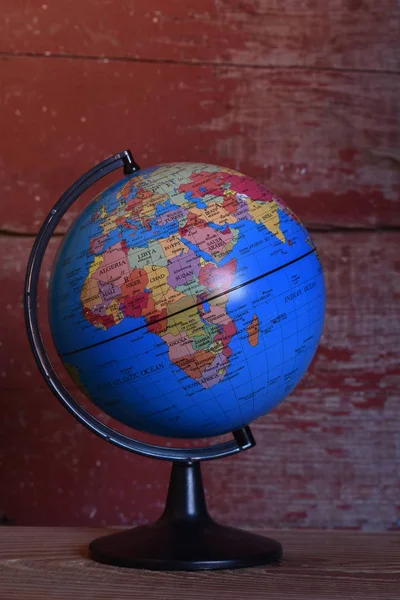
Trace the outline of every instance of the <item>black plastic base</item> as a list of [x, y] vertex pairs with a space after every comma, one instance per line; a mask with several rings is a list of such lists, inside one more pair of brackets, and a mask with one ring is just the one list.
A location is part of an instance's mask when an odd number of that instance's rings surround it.
[[234, 528], [221, 526], [210, 520], [210, 522], [201, 527], [189, 523], [173, 524], [161, 522], [116, 533], [97, 539], [90, 544], [90, 553], [92, 558], [99, 562], [120, 566], [157, 570], [184, 570], [229, 569], [262, 565], [279, 562], [282, 555], [282, 547], [277, 541]]
[[116, 533], [94, 540], [89, 547], [91, 557], [96, 561], [117, 566], [158, 570], [186, 570], [227, 569], [256, 566], [279, 562], [282, 556], [282, 548], [280, 542], [248, 532], [220, 525], [213, 521], [207, 511], [199, 463], [175, 462], [173, 465], [165, 510], [162, 516], [156, 523]]

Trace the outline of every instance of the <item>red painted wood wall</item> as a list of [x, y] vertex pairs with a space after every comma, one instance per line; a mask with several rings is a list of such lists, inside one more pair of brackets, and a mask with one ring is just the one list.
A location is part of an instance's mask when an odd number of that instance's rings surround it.
[[[225, 522], [250, 526], [359, 528], [378, 531], [400, 527], [400, 339], [399, 306], [400, 235], [399, 188], [400, 7], [397, 0], [284, 0], [168, 0], [152, 1], [66, 0], [60, 3], [48, 0], [1, 0], [0, 65], [1, 138], [0, 195], [0, 376], [1, 398], [0, 451], [0, 511], [19, 524], [128, 524], [145, 522], [161, 513], [169, 472], [168, 465], [125, 453], [92, 436], [71, 418], [52, 396], [36, 370], [25, 335], [22, 310], [23, 278], [29, 252], [43, 217], [67, 186], [89, 167], [109, 155], [130, 146], [142, 167], [173, 160], [207, 161], [236, 168], [264, 182], [286, 200], [313, 232], [326, 271], [328, 294], [327, 320], [320, 350], [302, 384], [280, 408], [253, 424], [258, 446], [242, 456], [205, 464], [204, 474], [212, 515]], [[76, 208], [52, 241], [42, 274], [43, 299], [52, 257], [66, 226], [78, 214]]]

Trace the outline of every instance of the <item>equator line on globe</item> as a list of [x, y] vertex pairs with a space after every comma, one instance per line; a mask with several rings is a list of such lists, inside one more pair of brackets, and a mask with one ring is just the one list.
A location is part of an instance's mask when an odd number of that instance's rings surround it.
[[277, 406], [296, 386], [311, 362], [321, 336], [325, 307], [325, 291], [322, 269], [313, 243], [308, 233], [288, 207], [268, 190], [243, 174], [222, 167], [198, 163], [170, 163], [139, 171], [110, 186], [95, 198], [72, 225], [61, 244], [53, 269], [50, 285], [50, 321], [53, 338], [58, 352], [72, 377], [97, 406], [116, 419], [139, 430], [171, 437], [204, 437], [222, 434], [240, 428]]

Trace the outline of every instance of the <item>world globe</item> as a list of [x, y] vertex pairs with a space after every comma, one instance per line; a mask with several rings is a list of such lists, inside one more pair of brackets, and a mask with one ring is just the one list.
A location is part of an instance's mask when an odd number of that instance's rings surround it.
[[51, 332], [58, 354], [75, 383], [103, 411], [120, 422], [143, 432], [178, 438], [204, 438], [237, 430], [273, 409], [289, 395], [303, 377], [316, 351], [322, 331], [325, 311], [325, 288], [322, 268], [312, 239], [293, 212], [267, 188], [243, 174], [227, 168], [202, 163], [169, 163], [138, 171], [109, 186], [86, 207], [69, 229], [62, 242], [53, 266], [49, 288]]

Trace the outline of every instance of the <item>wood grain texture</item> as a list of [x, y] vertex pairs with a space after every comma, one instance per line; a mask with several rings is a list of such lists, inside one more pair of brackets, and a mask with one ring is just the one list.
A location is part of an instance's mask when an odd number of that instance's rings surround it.
[[397, 600], [400, 583], [400, 536], [395, 534], [365, 534], [357, 533], [262, 531], [263, 534], [278, 537], [284, 546], [284, 560], [280, 566], [230, 571], [188, 573], [182, 572], [168, 573], [133, 570], [102, 565], [92, 562], [87, 556], [86, 546], [94, 538], [108, 532], [99, 529], [9, 528], [0, 529], [0, 600], [40, 600], [45, 597], [50, 599], [121, 600], [127, 599], [200, 600], [207, 599], [230, 600], [234, 597], [245, 597], [254, 600], [267, 598], [271, 600], [343, 600]]
[[[64, 190], [87, 169], [107, 156], [130, 147], [142, 167], [164, 162], [184, 160], [210, 162], [236, 168], [265, 183], [286, 201], [306, 224], [313, 226], [373, 227], [400, 224], [399, 113], [400, 78], [389, 74], [267, 69], [256, 71], [245, 68], [132, 63], [60, 59], [15, 58], [0, 60], [2, 87], [1, 107], [3, 122], [2, 141], [8, 143], [0, 173], [0, 221], [5, 230], [24, 233], [37, 231], [44, 217]], [[66, 225], [77, 216], [77, 207], [70, 211]]]
[[44, 3], [40, 0], [14, 0], [14, 2], [2, 2], [2, 22], [0, 30], [0, 50], [6, 52], [85, 55], [129, 58], [143, 60], [195, 61], [216, 63], [223, 62], [261, 66], [290, 66], [378, 70], [400, 70], [400, 10], [397, 0], [383, 0], [378, 4], [372, 0], [311, 0], [304, 1], [287, 0], [283, 3], [274, 0], [187, 0], [138, 1], [133, 3], [126, 0], [113, 3], [108, 0], [73, 0]]
[[[254, 424], [257, 447], [238, 457], [204, 464], [204, 473], [211, 514], [226, 523], [256, 527], [355, 528], [366, 530], [397, 529], [400, 516], [400, 414], [399, 410], [400, 354], [400, 265], [399, 260], [400, 232], [349, 232], [345, 233], [319, 233], [314, 236], [325, 270], [327, 282], [327, 318], [320, 350], [303, 382], [280, 407]], [[0, 314], [0, 377], [2, 412], [0, 427], [0, 509], [19, 524], [139, 524], [158, 517], [163, 507], [169, 472], [168, 465], [124, 453], [89, 434], [59, 406], [38, 374], [27, 343], [22, 314], [22, 291], [24, 272], [32, 239], [4, 236], [0, 240]], [[45, 287], [58, 239], [54, 239], [43, 269], [42, 293]], [[43, 293], [40, 308], [45, 312]]]

